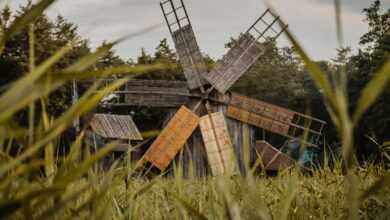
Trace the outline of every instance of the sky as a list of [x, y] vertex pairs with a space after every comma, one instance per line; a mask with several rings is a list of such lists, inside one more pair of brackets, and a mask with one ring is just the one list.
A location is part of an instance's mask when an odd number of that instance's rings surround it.
[[[47, 12], [50, 17], [54, 17], [59, 14], [78, 26], [81, 35], [89, 39], [92, 47], [99, 45], [105, 40], [111, 41], [127, 35], [138, 32], [144, 28], [160, 24], [156, 29], [132, 38], [122, 43], [115, 48], [116, 52], [124, 59], [130, 58], [135, 59], [140, 53], [141, 48], [145, 48], [147, 52], [152, 53], [161, 39], [167, 38], [173, 49], [173, 44], [168, 29], [165, 24], [158, 0], [58, 0]], [[200, 47], [202, 52], [207, 54], [215, 59], [221, 58], [226, 52], [224, 45], [232, 37], [236, 37], [247, 29], [262, 13], [266, 9], [265, 0], [184, 0], [188, 12]], [[337, 40], [333, 0], [270, 0], [268, 1], [288, 24], [290, 29], [310, 55], [317, 60], [327, 60], [336, 56], [336, 49], [339, 45]], [[367, 32], [368, 28], [361, 10], [370, 5], [374, 0], [342, 0], [342, 14], [344, 41], [343, 46], [349, 46], [357, 49], [360, 36]], [[283, 35], [278, 41], [278, 46], [291, 46]], [[8, 2], [14, 8], [27, 0], [9, 0]], [[390, 0], [382, 0], [383, 8], [388, 9], [390, 5]]]

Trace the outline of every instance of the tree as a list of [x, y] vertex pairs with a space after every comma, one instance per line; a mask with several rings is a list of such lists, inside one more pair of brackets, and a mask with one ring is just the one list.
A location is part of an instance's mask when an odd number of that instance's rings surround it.
[[307, 96], [307, 92], [303, 85], [305, 77], [304, 73], [300, 67], [300, 62], [295, 56], [291, 48], [285, 48], [279, 49], [274, 42], [270, 42], [266, 48], [266, 51], [245, 75], [234, 85], [233, 90], [252, 97], [269, 102], [298, 110], [306, 110], [302, 102]]
[[[369, 26], [368, 32], [363, 35], [360, 40], [360, 43], [362, 47], [359, 51], [358, 54], [351, 57], [349, 63], [349, 92], [351, 103], [351, 109], [354, 109], [360, 96], [360, 92], [373, 76], [374, 73], [382, 67], [385, 62], [389, 60], [390, 46], [390, 8], [386, 11], [382, 10], [380, 1], [377, 0], [369, 7], [363, 10], [363, 12], [366, 16], [365, 20]], [[383, 141], [390, 140], [390, 135], [388, 131], [390, 130], [390, 117], [388, 113], [390, 112], [390, 83], [389, 85], [384, 93], [376, 102], [364, 116], [361, 120], [356, 132], [360, 137], [367, 135], [375, 137], [379, 142]]]
[[146, 50], [143, 48], [141, 48], [141, 54], [137, 59], [137, 63], [140, 64], [150, 64], [154, 61], [153, 60], [151, 56], [152, 55], [147, 54]]
[[176, 63], [177, 61], [176, 53], [170, 48], [167, 42], [167, 39], [165, 38], [161, 40], [159, 44], [156, 48], [156, 51], [154, 55], [154, 62], [159, 63]]
[[[111, 67], [118, 66], [126, 64], [126, 63], [122, 58], [115, 54], [115, 51], [112, 49], [110, 49], [104, 56], [100, 58], [96, 65], [97, 68], [100, 69], [108, 67]], [[108, 44], [105, 40], [100, 47], [104, 47], [108, 45]]]
[[[73, 49], [58, 62], [53, 66], [52, 70], [58, 70], [68, 66], [79, 58], [90, 53], [87, 40], [82, 39], [77, 32], [77, 26], [65, 20], [63, 17], [59, 16], [52, 22], [45, 14], [36, 19], [33, 25], [35, 41], [34, 48], [35, 51], [34, 62], [38, 65], [44, 61], [69, 42], [73, 40], [77, 42]], [[0, 82], [0, 86], [3, 88], [7, 87], [9, 84], [30, 71], [29, 66], [29, 28], [26, 28], [21, 31], [10, 38], [6, 43], [4, 51], [0, 56], [0, 66], [3, 72]], [[71, 90], [70, 85], [66, 85], [50, 95], [47, 105], [47, 110], [50, 115], [58, 116], [71, 105]], [[31, 5], [29, 4], [20, 8], [16, 13], [12, 13], [10, 9], [6, 7], [1, 11], [0, 22], [4, 30], [7, 30], [12, 20], [22, 15]], [[24, 112], [21, 112], [21, 122], [25, 122]]]
[[173, 67], [163, 71], [153, 72], [139, 77], [137, 78], [143, 79], [166, 80], [185, 80], [185, 79], [179, 64], [177, 58], [175, 51], [170, 48], [168, 44], [166, 39], [162, 39], [159, 43], [155, 50], [153, 58], [150, 54], [149, 55], [143, 47], [141, 50], [141, 55], [137, 59], [137, 64], [160, 64], [167, 65]]

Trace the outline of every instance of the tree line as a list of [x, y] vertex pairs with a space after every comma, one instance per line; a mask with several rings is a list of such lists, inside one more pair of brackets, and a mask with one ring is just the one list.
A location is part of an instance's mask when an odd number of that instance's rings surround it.
[[[328, 141], [337, 143], [338, 138], [322, 100], [321, 92], [316, 89], [314, 84], [307, 73], [302, 62], [298, 57], [292, 47], [281, 48], [272, 42], [264, 54], [249, 71], [234, 85], [233, 90], [252, 97], [286, 107], [301, 112], [305, 112], [329, 122], [327, 130]], [[0, 92], [4, 91], [11, 83], [29, 71], [29, 55], [29, 32], [33, 31], [35, 38], [35, 63], [39, 64], [68, 42], [77, 40], [77, 44], [72, 51], [57, 63], [54, 68], [62, 68], [92, 51], [89, 40], [79, 34], [77, 26], [61, 16], [52, 19], [45, 15], [41, 15], [35, 22], [33, 26], [16, 34], [6, 43], [4, 52], [0, 56], [0, 68], [2, 72], [0, 80]], [[352, 53], [352, 48], [337, 48], [338, 56], [328, 61], [317, 61], [321, 68], [331, 77], [338, 74], [347, 74], [349, 101], [349, 109], [354, 109], [363, 86], [372, 78], [373, 73], [379, 69], [389, 58], [390, 44], [390, 9], [383, 9], [379, 0], [377, 0], [362, 11], [369, 28], [366, 33], [361, 36], [357, 52]], [[390, 140], [390, 84], [385, 92], [365, 115], [356, 130], [357, 147], [362, 157], [375, 156], [375, 146], [373, 140], [380, 143]], [[122, 58], [112, 50], [95, 65], [95, 69], [126, 64], [134, 65], [162, 63], [169, 64], [178, 64], [178, 59], [175, 50], [171, 48], [166, 39], [162, 39], [156, 47], [154, 52], [150, 54], [141, 48], [140, 54], [135, 60]], [[71, 105], [71, 85], [67, 85], [49, 96], [48, 101], [48, 113], [54, 116], [58, 116]], [[141, 76], [138, 78], [148, 79], [185, 80], [182, 70], [178, 67], [164, 72], [156, 72]], [[20, 7], [15, 13], [8, 8], [2, 9], [0, 16], [0, 24], [3, 30], [7, 30], [9, 22], [21, 15], [30, 5]], [[147, 119], [161, 116], [162, 112], [158, 110], [142, 109], [138, 108], [141, 116]], [[210, 69], [216, 62], [208, 56], [204, 55], [205, 61]], [[21, 111], [19, 120], [21, 124], [27, 124], [26, 113]], [[228, 43], [225, 47], [231, 47], [232, 43]], [[103, 41], [102, 46], [107, 43]]]

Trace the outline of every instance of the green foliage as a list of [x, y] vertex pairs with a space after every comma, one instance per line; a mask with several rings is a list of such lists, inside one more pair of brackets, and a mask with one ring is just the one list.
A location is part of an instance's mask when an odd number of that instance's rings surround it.
[[305, 111], [304, 102], [309, 95], [305, 83], [309, 81], [309, 79], [301, 67], [301, 63], [295, 55], [293, 49], [289, 48], [285, 48], [279, 49], [272, 41], [268, 46], [265, 53], [247, 73], [234, 85], [233, 90], [252, 97], [301, 111]]
[[[359, 104], [360, 91], [364, 88], [364, 86], [370, 79], [374, 78], [375, 73], [381, 69], [389, 60], [390, 42], [390, 10], [385, 11], [381, 9], [379, 1], [375, 1], [370, 7], [363, 10], [366, 16], [366, 21], [369, 26], [369, 31], [361, 37], [361, 44], [363, 48], [359, 53], [350, 57], [347, 67], [349, 78], [349, 94], [351, 103], [350, 108], [355, 109]], [[384, 73], [376, 77], [376, 81], [381, 84], [372, 84], [372, 87], [383, 87], [384, 95], [377, 98], [371, 101], [373, 105], [362, 117], [356, 129], [358, 136], [363, 137], [364, 133], [375, 137], [380, 141], [385, 141], [390, 139], [389, 133], [390, 119], [388, 112], [390, 111], [390, 84], [386, 78], [389, 73]], [[368, 149], [361, 145], [362, 152], [366, 153]], [[374, 92], [366, 92], [364, 96], [371, 96]], [[390, 71], [385, 66], [382, 71]]]

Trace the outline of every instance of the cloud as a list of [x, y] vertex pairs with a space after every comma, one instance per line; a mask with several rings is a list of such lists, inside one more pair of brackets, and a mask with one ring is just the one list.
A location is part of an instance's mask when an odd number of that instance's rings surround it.
[[[104, 40], [113, 40], [119, 37], [136, 32], [146, 27], [163, 22], [163, 18], [158, 0], [60, 0], [47, 12], [51, 17], [61, 14], [70, 21], [78, 25], [81, 34], [91, 40], [92, 46], [98, 45]], [[252, 23], [265, 9], [264, 2], [260, 0], [184, 0], [190, 16], [202, 51], [210, 55], [214, 58], [220, 58], [226, 51], [224, 45], [229, 39], [246, 30]], [[335, 50], [338, 46], [336, 42], [333, 0], [273, 0], [272, 4], [289, 24], [291, 30], [308, 51], [316, 59], [328, 59], [335, 56]], [[346, 45], [356, 47], [360, 36], [367, 31], [367, 26], [363, 22], [363, 16], [360, 8], [370, 6], [368, 0], [343, 0], [343, 23]], [[149, 51], [153, 51], [161, 38], [170, 38], [168, 30], [165, 26], [135, 38], [129, 40], [116, 47], [117, 52], [124, 58], [137, 56], [141, 47], [145, 47]], [[288, 45], [287, 41], [281, 37], [279, 45]], [[16, 0], [11, 2], [14, 6], [24, 0]]]
[[[365, 8], [369, 7], [375, 0], [340, 0], [342, 8], [347, 10], [360, 13]], [[317, 2], [328, 5], [332, 5], [334, 4], [334, 0], [314, 0]], [[390, 6], [390, 0], [381, 0], [382, 6], [385, 8], [389, 8]]]

